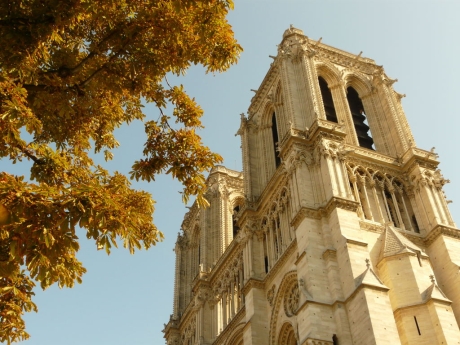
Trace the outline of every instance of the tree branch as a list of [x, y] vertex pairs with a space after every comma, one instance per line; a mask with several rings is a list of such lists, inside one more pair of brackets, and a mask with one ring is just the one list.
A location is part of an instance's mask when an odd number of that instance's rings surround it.
[[25, 155], [29, 158], [33, 160], [36, 164], [41, 165], [45, 164], [44, 163], [43, 159], [39, 158], [38, 158], [28, 150], [25, 148], [18, 145], [16, 145], [16, 149], [17, 148]]

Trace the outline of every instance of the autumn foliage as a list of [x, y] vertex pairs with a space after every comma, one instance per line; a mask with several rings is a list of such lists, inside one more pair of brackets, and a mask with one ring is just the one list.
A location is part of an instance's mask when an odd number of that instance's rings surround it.
[[[165, 78], [169, 74], [182, 75], [191, 64], [202, 64], [208, 72], [224, 71], [237, 60], [241, 50], [226, 19], [226, 15], [233, 5], [231, 0], [67, 0], [11, 0], [0, 3], [0, 158], [19, 165], [25, 161], [33, 162], [29, 176], [14, 176], [6, 172], [0, 172], [0, 341], [8, 343], [29, 338], [22, 318], [24, 311], [37, 310], [32, 300], [34, 280], [44, 289], [55, 283], [62, 287], [72, 287], [75, 282], [80, 282], [85, 269], [76, 257], [81, 234], [94, 239], [98, 248], [110, 252], [111, 247], [121, 243], [131, 251], [153, 246], [162, 236], [153, 223], [154, 202], [148, 193], [131, 189], [129, 178], [152, 181], [158, 173], [169, 173], [184, 184], [183, 200], [195, 194], [200, 205], [206, 205], [203, 173], [222, 159], [204, 146], [195, 130], [201, 126], [202, 109], [185, 92], [181, 86], [170, 86]], [[139, 158], [133, 164], [130, 178], [117, 173], [110, 173], [90, 158], [91, 151], [102, 152], [107, 160], [112, 159], [112, 150], [120, 145], [114, 135], [114, 129], [133, 121], [144, 121], [147, 140]], [[157, 105], [158, 113], [146, 115], [143, 111], [143, 101]]]

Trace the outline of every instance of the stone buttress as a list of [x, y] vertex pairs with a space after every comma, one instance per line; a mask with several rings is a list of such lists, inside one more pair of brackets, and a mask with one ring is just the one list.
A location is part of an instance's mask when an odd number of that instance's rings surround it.
[[349, 53], [308, 38], [301, 30], [292, 27], [285, 31], [276, 56], [251, 102], [247, 114], [241, 114], [240, 134], [242, 145], [243, 173], [216, 166], [208, 178], [210, 208], [198, 209], [195, 204], [186, 215], [176, 246], [176, 267], [173, 313], [164, 331], [167, 343], [173, 345], [218, 344], [227, 345], [359, 345], [460, 344], [460, 233], [451, 216], [442, 187], [448, 181], [439, 172], [437, 154], [417, 147], [401, 105], [402, 96], [392, 88], [395, 82], [372, 59]]

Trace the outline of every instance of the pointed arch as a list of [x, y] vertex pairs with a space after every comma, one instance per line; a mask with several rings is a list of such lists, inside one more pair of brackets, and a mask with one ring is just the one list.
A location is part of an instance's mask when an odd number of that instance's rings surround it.
[[228, 339], [225, 345], [242, 345], [244, 344], [243, 339], [243, 334], [245, 323], [239, 323], [239, 324], [235, 326], [231, 333], [228, 337]]
[[329, 63], [325, 62], [321, 62], [316, 64], [317, 74], [317, 84], [319, 88], [318, 96], [320, 96], [320, 101], [318, 102], [323, 104], [322, 109], [324, 113], [325, 118], [329, 121], [339, 123], [338, 119], [335, 105], [340, 100], [334, 100], [333, 93], [332, 95], [331, 87], [335, 87], [336, 85], [340, 84], [340, 74], [336, 67]]
[[358, 92], [353, 86], [348, 86], [346, 90], [347, 92], [347, 99], [350, 112], [352, 117], [356, 135], [357, 137], [359, 146], [369, 149], [374, 150], [374, 142], [372, 137], [371, 130], [367, 123], [366, 109]]
[[335, 66], [328, 62], [322, 61], [318, 62], [317, 62], [315, 66], [316, 66], [317, 76], [322, 78], [327, 82], [329, 86], [334, 86], [339, 83], [341, 82], [340, 73], [338, 69]]
[[278, 129], [276, 112], [273, 112], [271, 120], [271, 124], [272, 138], [275, 161], [275, 165], [277, 169], [281, 164], [281, 159], [279, 153], [279, 133]]
[[281, 164], [281, 160], [278, 149], [279, 140], [280, 136], [280, 132], [278, 126], [278, 115], [275, 108], [273, 102], [267, 102], [261, 117], [260, 130], [261, 128], [261, 136], [260, 138], [265, 158], [264, 160], [268, 163], [266, 172], [265, 176], [267, 181], [271, 177], [274, 172]]
[[325, 114], [327, 120], [329, 121], [338, 123], [338, 121], [335, 107], [332, 94], [328, 84], [324, 78], [320, 76], [319, 75], [318, 80], [322, 99], [323, 107]]
[[273, 98], [275, 109], [277, 116], [279, 137], [281, 142], [289, 130], [289, 123], [293, 123], [293, 119], [289, 115], [284, 105], [283, 92], [282, 86], [281, 84], [281, 80], [278, 80], [276, 83], [274, 99]]
[[372, 85], [370, 80], [360, 73], [355, 71], [345, 70], [342, 73], [342, 79], [345, 84], [345, 90], [349, 87], [353, 87], [357, 92], [361, 98], [366, 97], [372, 90]]
[[[297, 271], [293, 270], [286, 273], [281, 282], [275, 297], [270, 321], [269, 336], [269, 345], [276, 345], [277, 335], [281, 333], [277, 330], [282, 328], [278, 326], [278, 320], [282, 318], [279, 311], [284, 310], [283, 304], [284, 298], [288, 291], [288, 290], [294, 283], [297, 284]], [[295, 322], [294, 318], [291, 322]]]
[[290, 322], [285, 322], [281, 328], [281, 329], [278, 336], [277, 344], [282, 345], [297, 345], [297, 339], [293, 326]]

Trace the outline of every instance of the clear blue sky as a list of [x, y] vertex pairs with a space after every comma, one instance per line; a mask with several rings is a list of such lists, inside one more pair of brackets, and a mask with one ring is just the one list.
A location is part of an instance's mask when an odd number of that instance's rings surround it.
[[[201, 133], [206, 144], [224, 156], [226, 166], [233, 169], [241, 169], [240, 140], [234, 135], [239, 126], [239, 114], [246, 111], [253, 93], [249, 90], [258, 88], [272, 60], [267, 55], [276, 55], [276, 45], [281, 41], [282, 33], [292, 24], [314, 39], [324, 38], [322, 42], [356, 54], [360, 52], [384, 66], [388, 75], [399, 80], [394, 86], [397, 91], [408, 95], [403, 100], [403, 105], [418, 146], [428, 150], [435, 146], [441, 160], [440, 167], [445, 177], [453, 181], [445, 187], [447, 198], [456, 201], [450, 205], [454, 219], [460, 222], [460, 168], [456, 154], [460, 124], [457, 102], [460, 91], [459, 37], [460, 33], [460, 1], [402, 1], [262, 0], [237, 0], [229, 19], [241, 44], [245, 50], [238, 64], [222, 75], [205, 75], [201, 68], [193, 68], [180, 82], [195, 97], [205, 110], [204, 122], [206, 127]], [[80, 235], [83, 245], [79, 256], [88, 270], [82, 284], [70, 289], [51, 288], [43, 292], [39, 290], [35, 299], [40, 311], [26, 316], [27, 327], [32, 337], [26, 345], [127, 345], [164, 344], [162, 329], [172, 311], [174, 256], [172, 249], [184, 214], [186, 210], [178, 193], [180, 186], [167, 175], [150, 184], [140, 183], [136, 187], [150, 191], [157, 202], [155, 220], [167, 239], [149, 251], [137, 252], [133, 257], [124, 249], [115, 250], [109, 257]], [[115, 153], [115, 160], [109, 164], [111, 169], [128, 173], [133, 160], [141, 157], [144, 131], [141, 123], [120, 129], [117, 133], [122, 146]], [[0, 170], [14, 171], [1, 161]], [[156, 110], [148, 107], [146, 111], [153, 116]]]

